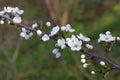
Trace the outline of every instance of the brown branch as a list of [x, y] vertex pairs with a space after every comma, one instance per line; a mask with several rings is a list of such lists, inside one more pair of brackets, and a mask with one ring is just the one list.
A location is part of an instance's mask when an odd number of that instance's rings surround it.
[[16, 48], [12, 59], [15, 64], [15, 62], [19, 54], [20, 44], [21, 44], [21, 40], [19, 39], [17, 43], [18, 43], [16, 46]]
[[117, 68], [114, 67], [112, 67], [106, 70], [108, 71], [105, 72], [109, 72]]
[[[107, 58], [102, 56], [100, 56], [96, 54], [91, 53], [81, 49], [80, 51], [85, 54], [88, 55], [89, 55], [98, 59], [100, 59], [108, 63], [113, 67], [115, 68], [113, 69], [117, 69], [120, 70], [120, 66], [112, 62]], [[30, 27], [25, 26], [21, 24], [17, 24], [21, 27], [23, 27], [31, 31], [35, 31], [36, 30], [32, 30]], [[6, 17], [0, 15], [0, 17], [5, 18], [7, 20], [8, 20], [12, 21], [13, 20]], [[50, 37], [56, 41], [58, 39], [54, 36]]]
[[61, 23], [59, 24], [63, 25], [67, 25], [66, 24], [68, 21], [69, 12], [71, 1], [69, 0], [69, 2], [68, 0], [64, 10], [63, 14], [61, 18]]
[[117, 69], [120, 70], [120, 66], [112, 62], [105, 57], [97, 55], [98, 54], [91, 53], [83, 50], [79, 50], [83, 53], [89, 55], [98, 59], [100, 59], [108, 63], [113, 67], [115, 68], [113, 69]]

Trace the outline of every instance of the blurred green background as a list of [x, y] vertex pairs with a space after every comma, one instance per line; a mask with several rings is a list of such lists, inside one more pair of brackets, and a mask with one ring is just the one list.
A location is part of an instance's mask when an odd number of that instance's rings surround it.
[[[39, 37], [35, 35], [27, 41], [19, 37], [20, 29], [7, 24], [3, 24], [5, 25], [0, 25], [0, 80], [103, 80], [100, 73], [93, 75], [90, 74], [91, 69], [84, 69], [80, 61], [80, 54], [82, 53], [76, 52], [71, 52], [70, 49], [65, 49], [62, 53], [62, 54], [61, 58], [57, 59], [55, 57], [52, 53], [52, 49], [54, 49], [54, 46], [55, 42], [51, 40], [48, 42], [43, 43]], [[3, 7], [6, 6], [19, 7], [19, 8], [24, 10], [25, 12], [23, 15], [23, 24], [28, 25], [30, 25], [36, 22], [43, 22], [44, 25], [46, 21], [50, 21], [52, 24], [52, 26], [59, 25], [64, 25], [68, 23], [72, 24], [72, 28], [76, 29], [76, 33], [74, 34], [82, 33], [91, 38], [92, 40], [91, 45], [92, 43], [95, 47], [94, 52], [102, 55], [103, 51], [100, 44], [97, 44], [97, 41], [99, 33], [104, 33], [108, 30], [112, 32], [113, 35], [120, 36], [120, 0], [0, 0], [0, 10], [3, 10]], [[112, 50], [109, 55], [110, 60], [120, 65], [120, 43], [116, 43], [118, 44], [115, 44]], [[106, 80], [120, 80], [120, 71], [114, 70], [112, 71], [106, 75]]]

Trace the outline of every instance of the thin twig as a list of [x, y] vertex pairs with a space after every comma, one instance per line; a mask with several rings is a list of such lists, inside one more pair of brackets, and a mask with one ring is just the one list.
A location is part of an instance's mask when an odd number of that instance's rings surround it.
[[91, 56], [102, 60], [108, 63], [115, 68], [119, 70], [120, 70], [120, 66], [112, 62], [105, 57], [97, 55], [98, 54], [91, 53], [83, 50], [79, 50], [83, 53]]
[[9, 53], [5, 48], [4, 46], [0, 46], [0, 48], [3, 52], [3, 53], [6, 57], [9, 63], [10, 68], [9, 66], [10, 69], [7, 71], [6, 78], [5, 80], [10, 80], [11, 74], [12, 71], [15, 75], [16, 73], [16, 68], [14, 63], [12, 59], [9, 54]]
[[106, 70], [108, 71], [105, 72], [109, 72], [113, 70], [113, 69], [117, 69], [114, 67], [112, 67]]

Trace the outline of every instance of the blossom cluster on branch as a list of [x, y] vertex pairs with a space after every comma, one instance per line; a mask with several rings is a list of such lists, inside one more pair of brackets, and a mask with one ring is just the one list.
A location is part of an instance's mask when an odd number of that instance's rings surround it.
[[[72, 28], [70, 24], [66, 24], [65, 26], [59, 26], [51, 27], [51, 23], [50, 22], [46, 22], [46, 28], [52, 28], [50, 32], [48, 33], [44, 32], [43, 30], [38, 27], [39, 26], [38, 23], [35, 23], [31, 25], [31, 27], [26, 26], [20, 23], [22, 23], [21, 15], [25, 12], [22, 9], [21, 11], [18, 7], [12, 8], [14, 7], [3, 7], [5, 8], [1, 11], [0, 12], [0, 23], [3, 24], [6, 22], [14, 24], [18, 27], [20, 27], [22, 32], [21, 31], [20, 36], [27, 40], [34, 35], [35, 32], [38, 36], [40, 36], [42, 41], [46, 42], [52, 39], [56, 42], [55, 47], [52, 51], [52, 53], [57, 57], [55, 58], [60, 58], [61, 54], [61, 51], [65, 49], [67, 47], [69, 47], [71, 51], [77, 51], [82, 52], [81, 57], [81, 63], [82, 63], [84, 68], [87, 68], [91, 63], [87, 61], [87, 57], [94, 57], [100, 59], [99, 65], [104, 66], [106, 65], [106, 63], [110, 64], [111, 68], [117, 69], [120, 70], [120, 66], [114, 63], [107, 59], [107, 56], [103, 57], [96, 54], [94, 54], [90, 52], [90, 51], [95, 48], [90, 44], [88, 43], [92, 40], [90, 38], [85, 36], [81, 33], [80, 33], [76, 35], [74, 34], [75, 30], [75, 29]], [[105, 34], [99, 34], [98, 43], [104, 44], [105, 42], [107, 45], [106, 49], [106, 53], [107, 55], [110, 51], [111, 46], [112, 44], [117, 42], [120, 41], [120, 37], [118, 37], [112, 36], [111, 32], [107, 30]], [[71, 36], [67, 37], [66, 35], [69, 33], [71, 33]], [[92, 69], [91, 74], [95, 74], [95, 70], [94, 72]], [[85, 51], [86, 50], [88, 51]], [[87, 56], [88, 55], [90, 56]]]

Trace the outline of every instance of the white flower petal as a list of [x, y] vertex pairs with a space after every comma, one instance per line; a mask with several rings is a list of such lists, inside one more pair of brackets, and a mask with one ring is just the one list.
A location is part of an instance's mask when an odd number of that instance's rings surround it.
[[68, 42], [66, 42], [73, 52], [74, 51], [79, 51], [80, 50], [82, 45], [82, 41], [77, 39], [75, 36], [76, 35], [72, 35], [72, 37], [71, 38], [67, 38], [66, 41]]
[[89, 49], [93, 49], [93, 46], [89, 44], [84, 45]]
[[56, 48], [52, 50], [53, 55], [54, 54], [57, 54], [59, 51], [60, 50]]
[[13, 18], [13, 22], [17, 24], [21, 23], [22, 21], [21, 17], [18, 16]]
[[32, 26], [33, 30], [34, 29], [39, 25], [36, 23], [34, 23]]
[[48, 36], [51, 36], [56, 35], [59, 31], [60, 30], [59, 26], [55, 26], [57, 27], [53, 27], [50, 35]]
[[65, 26], [61, 26], [61, 31], [65, 31], [66, 29], [66, 27]]
[[21, 37], [25, 37], [26, 35], [26, 33], [22, 32], [20, 34]]
[[45, 42], [49, 40], [50, 39], [48, 35], [46, 34], [45, 33], [42, 37], [42, 40]]
[[90, 41], [90, 38], [86, 37], [81, 33], [78, 35], [76, 36], [81, 40], [88, 42]]
[[56, 58], [59, 58], [61, 55], [61, 53], [57, 53], [56, 56]]
[[63, 49], [66, 47], [65, 43], [66, 43], [64, 39], [62, 38], [63, 39], [58, 39], [57, 42], [56, 46], [62, 47], [60, 48]]
[[24, 38], [27, 40], [30, 38], [27, 34]]

